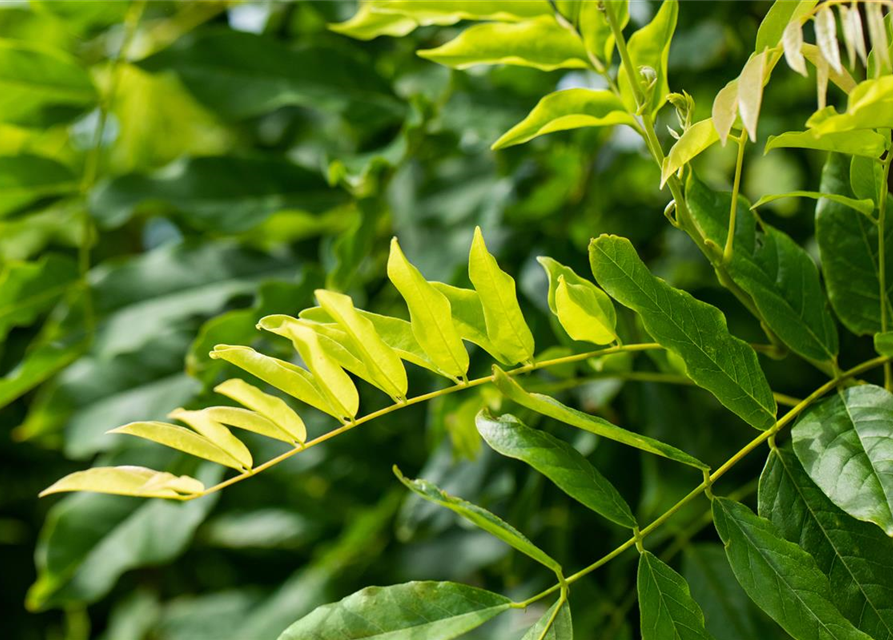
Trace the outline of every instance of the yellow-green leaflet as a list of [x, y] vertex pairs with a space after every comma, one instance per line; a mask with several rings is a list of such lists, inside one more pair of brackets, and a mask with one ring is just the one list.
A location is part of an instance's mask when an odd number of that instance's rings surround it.
[[251, 453], [245, 445], [229, 431], [229, 429], [220, 423], [215, 421], [202, 411], [188, 411], [179, 407], [168, 414], [168, 417], [183, 422], [215, 444], [246, 468], [252, 468], [253, 464]]
[[728, 83], [717, 93], [712, 106], [712, 119], [722, 145], [724, 146], [735, 123], [738, 113], [738, 79], [734, 79]]
[[204, 490], [203, 482], [188, 476], [179, 476], [138, 466], [120, 466], [118, 467], [96, 467], [83, 471], [75, 472], [64, 477], [40, 493], [40, 497], [55, 493], [81, 491], [140, 497], [177, 498], [184, 496], [201, 494]]
[[362, 40], [370, 40], [382, 35], [398, 37], [411, 33], [417, 26], [415, 20], [396, 13], [383, 13], [376, 11], [372, 3], [366, 2], [359, 5], [358, 11], [349, 19], [343, 22], [328, 25], [329, 29], [346, 36]]
[[839, 73], [843, 70], [840, 57], [840, 52], [837, 37], [837, 26], [833, 10], [827, 6], [823, 6], [817, 13], [814, 21], [817, 43], [822, 54], [832, 68]]
[[804, 77], [808, 77], [808, 72], [806, 66], [805, 59], [802, 52], [803, 42], [802, 26], [798, 20], [792, 20], [786, 27], [784, 31], [782, 40], [784, 55], [787, 63], [790, 68]]
[[431, 282], [432, 286], [445, 295], [450, 302], [453, 322], [462, 339], [473, 343], [482, 348], [500, 362], [507, 363], [506, 359], [493, 344], [487, 336], [485, 319], [482, 305], [478, 293], [471, 289], [462, 288], [438, 282]]
[[515, 282], [512, 277], [500, 269], [495, 259], [488, 251], [481, 232], [480, 227], [476, 227], [469, 258], [469, 277], [481, 300], [489, 338], [496, 348], [514, 363], [527, 362], [532, 361], [535, 347], [533, 336], [523, 316], [517, 299]]
[[323, 338], [311, 326], [288, 316], [276, 315], [262, 318], [259, 325], [263, 329], [287, 337], [291, 340], [314, 377], [320, 389], [331, 405], [340, 411], [340, 419], [351, 419], [355, 417], [359, 407], [359, 396], [354, 383], [334, 357], [323, 346]]
[[661, 188], [666, 183], [667, 179], [697, 156], [719, 140], [719, 135], [711, 117], [694, 124], [686, 130], [673, 146], [664, 161], [661, 174]]
[[[216, 386], [214, 391], [232, 399], [268, 420], [291, 436], [291, 441], [304, 442], [307, 434], [304, 422], [281, 398], [268, 394], [240, 379], [230, 379]], [[241, 419], [238, 416], [217, 411], [221, 422], [249, 430], [255, 430], [241, 423], [227, 421]], [[222, 407], [216, 409], [226, 409]]]
[[738, 106], [743, 124], [752, 142], [756, 141], [757, 126], [761, 107], [764, 83], [767, 67], [767, 51], [753, 54], [743, 68], [738, 81]]
[[167, 423], [151, 421], [153, 422], [135, 422], [110, 430], [109, 433], [121, 433], [135, 436], [155, 442], [200, 458], [208, 460], [243, 472], [246, 468], [230, 454], [203, 436], [187, 428]]
[[229, 426], [238, 428], [291, 444], [295, 444], [297, 439], [265, 417], [254, 411], [245, 408], [224, 406], [205, 407], [202, 411], [210, 419]]
[[583, 285], [569, 283], [562, 274], [558, 279], [555, 298], [558, 319], [570, 337], [575, 340], [591, 342], [600, 346], [614, 342], [617, 338], [615, 331], [616, 317], [613, 305], [606, 294], [593, 285], [588, 287]]
[[315, 294], [321, 306], [338, 324], [348, 335], [370, 373], [381, 385], [384, 391], [396, 399], [405, 398], [408, 387], [408, 382], [404, 366], [400, 358], [394, 350], [384, 342], [371, 321], [357, 312], [350, 297], [342, 294], [324, 290], [317, 290]]
[[387, 267], [388, 277], [403, 297], [409, 309], [412, 329], [416, 340], [434, 364], [450, 376], [461, 378], [466, 374], [469, 364], [469, 358], [458, 330], [453, 321], [451, 305], [446, 296], [425, 280], [421, 274], [405, 257], [396, 238], [391, 241], [390, 253]]
[[210, 354], [212, 358], [225, 360], [305, 403], [338, 418], [340, 413], [334, 409], [318, 388], [312, 374], [302, 368], [287, 362], [261, 354], [249, 347], [230, 345], [217, 345]]

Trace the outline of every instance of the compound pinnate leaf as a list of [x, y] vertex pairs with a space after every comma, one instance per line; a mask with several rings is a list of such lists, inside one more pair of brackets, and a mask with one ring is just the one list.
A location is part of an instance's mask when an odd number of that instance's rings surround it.
[[515, 363], [532, 361], [535, 347], [533, 336], [526, 322], [519, 306], [514, 279], [500, 268], [496, 260], [488, 251], [480, 229], [476, 227], [469, 258], [469, 277], [481, 300], [489, 339], [497, 349]]
[[[827, 199], [821, 199], [817, 205], [815, 227], [824, 278], [832, 306], [839, 319], [851, 331], [859, 335], [873, 334], [882, 330], [880, 318], [880, 290], [878, 270], [878, 225], [866, 216], [856, 215], [848, 207]], [[820, 191], [853, 198], [849, 180], [849, 167], [846, 158], [838, 154], [831, 154], [823, 170]], [[886, 260], [887, 318], [893, 314], [893, 261], [889, 254]], [[893, 217], [887, 216], [885, 229], [887, 254], [893, 240]]]
[[399, 356], [380, 336], [371, 321], [356, 310], [350, 297], [339, 293], [323, 290], [316, 290], [316, 296], [321, 306], [338, 324], [347, 334], [366, 367], [385, 392], [396, 399], [405, 398], [408, 386], [408, 382], [405, 369]]
[[409, 479], [403, 476], [399, 469], [394, 465], [394, 472], [405, 486], [424, 499], [453, 511], [470, 522], [524, 554], [555, 572], [560, 574], [562, 570], [560, 564], [531, 542], [526, 536], [494, 514], [484, 508], [448, 494], [429, 481], [422, 479]]
[[201, 494], [204, 490], [203, 482], [187, 476], [176, 476], [169, 473], [136, 466], [120, 466], [118, 467], [97, 467], [69, 474], [41, 492], [40, 497], [55, 493], [80, 491], [142, 497], [177, 498], [185, 496]]
[[[234, 378], [220, 383], [213, 389], [218, 393], [227, 397], [250, 409], [258, 415], [271, 423], [278, 429], [285, 432], [290, 439], [285, 441], [304, 442], [307, 438], [307, 428], [300, 416], [289, 407], [282, 398], [277, 398], [238, 378]], [[246, 426], [246, 419], [239, 414], [224, 411], [225, 407], [213, 407], [207, 410], [218, 416], [216, 419], [223, 423], [261, 433], [258, 428], [268, 431], [267, 427], [256, 421], [251, 422], [255, 427]], [[228, 422], [234, 419], [238, 422]]]
[[[521, 640], [573, 640], [573, 626], [570, 607], [569, 603], [565, 600], [557, 602], [543, 614], [536, 624], [527, 631]], [[556, 607], [560, 607], [556, 614]]]
[[642, 640], [663, 640], [669, 638], [677, 638], [681, 640], [713, 640], [713, 636], [706, 631], [703, 612], [691, 596], [689, 587], [684, 578], [650, 552], [646, 551], [640, 555], [637, 576], [637, 587], [640, 610]]
[[735, 577], [753, 601], [797, 640], [871, 640], [868, 636], [854, 627], [840, 612], [834, 604], [835, 598], [827, 578], [819, 569], [814, 558], [795, 544], [784, 539], [776, 527], [770, 521], [755, 515], [747, 506], [728, 499], [718, 497], [713, 500], [713, 517], [716, 528], [724, 544]]
[[461, 69], [480, 64], [508, 64], [531, 67], [547, 71], [558, 69], [586, 69], [589, 65], [585, 49], [579, 39], [549, 15], [517, 23], [489, 23], [471, 26], [453, 40], [437, 48], [418, 51], [418, 55], [438, 63]]
[[[817, 267], [809, 254], [784, 233], [764, 223], [760, 223], [742, 198], [738, 205], [732, 258], [726, 267], [731, 279], [750, 296], [771, 330], [796, 353], [816, 361], [830, 361], [836, 357], [838, 350], [837, 331], [822, 290]], [[721, 246], [727, 237], [731, 194], [713, 192], [693, 175], [686, 192], [690, 212], [708, 239]]]
[[550, 133], [584, 127], [597, 127], [624, 124], [636, 127], [635, 119], [627, 111], [622, 101], [610, 91], [573, 88], [555, 92], [543, 97], [526, 118], [500, 137], [492, 146], [494, 150], [524, 143], [534, 138]]
[[802, 414], [792, 433], [795, 452], [811, 478], [837, 506], [855, 518], [876, 524], [893, 537], [893, 416], [893, 396], [883, 388], [866, 384], [839, 391], [836, 395], [810, 407]]
[[469, 357], [458, 331], [452, 319], [451, 304], [445, 295], [424, 279], [418, 269], [411, 264], [403, 253], [396, 238], [392, 239], [387, 269], [389, 278], [406, 302], [409, 310], [413, 333], [420, 346], [435, 365], [449, 375], [459, 378], [466, 374], [469, 364]]
[[629, 506], [614, 486], [581, 454], [569, 444], [545, 432], [525, 426], [515, 416], [505, 415], [496, 418], [485, 408], [477, 416], [475, 421], [478, 431], [490, 447], [502, 455], [523, 461], [551, 480], [563, 491], [590, 509], [621, 526], [635, 528], [638, 524]]
[[387, 587], [368, 587], [336, 603], [317, 608], [310, 614], [294, 623], [279, 636], [279, 640], [330, 640], [337, 637], [342, 640], [413, 640], [451, 640], [477, 627], [510, 607], [512, 602], [503, 596], [477, 588], [448, 582], [411, 582]]
[[837, 607], [853, 624], [876, 640], [893, 640], [893, 604], [888, 596], [893, 590], [893, 541], [873, 524], [854, 520], [833, 504], [810, 478], [796, 457], [790, 443], [772, 450], [760, 480], [759, 491], [759, 514], [772, 521], [786, 539], [797, 544], [815, 558], [820, 569], [828, 576]]
[[621, 428], [597, 416], [590, 415], [564, 405], [552, 397], [541, 394], [527, 392], [514, 380], [497, 367], [494, 367], [494, 383], [501, 392], [511, 400], [538, 413], [617, 442], [700, 469], [709, 469], [707, 465], [690, 455], [672, 446], [651, 438]]
[[603, 235], [590, 243], [590, 262], [596, 279], [612, 298], [640, 314], [646, 330], [659, 343], [684, 361], [687, 374], [695, 383], [711, 392], [721, 403], [757, 429], [767, 429], [775, 423], [776, 403], [754, 351], [748, 344], [729, 333], [724, 316], [717, 308], [697, 300], [686, 292], [674, 288], [651, 274], [627, 239]]
[[131, 435], [155, 442], [197, 457], [241, 471], [245, 470], [246, 466], [225, 450], [204, 436], [189, 429], [168, 423], [154, 422], [135, 422], [110, 430], [109, 433], [118, 433]]

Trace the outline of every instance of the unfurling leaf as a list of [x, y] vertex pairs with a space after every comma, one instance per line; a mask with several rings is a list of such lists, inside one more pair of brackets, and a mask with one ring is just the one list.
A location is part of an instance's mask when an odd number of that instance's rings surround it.
[[562, 90], [546, 95], [530, 113], [527, 117], [499, 138], [492, 146], [494, 150], [524, 143], [534, 138], [550, 133], [584, 127], [598, 127], [622, 124], [635, 127], [635, 119], [626, 110], [621, 100], [609, 91], [580, 88]]
[[110, 430], [109, 433], [119, 433], [137, 436], [215, 463], [235, 469], [239, 471], [244, 471], [246, 467], [232, 455], [204, 436], [184, 427], [162, 422], [135, 422]]
[[[306, 440], [307, 432], [303, 420], [280, 398], [265, 393], [244, 381], [239, 379], [230, 379], [216, 386], [214, 390], [218, 393], [234, 400], [270, 422], [289, 436], [290, 441], [302, 443]], [[218, 421], [249, 430], [256, 430], [246, 425], [246, 418], [224, 411], [225, 407], [208, 409], [218, 415]], [[238, 420], [241, 422], [231, 422], [227, 420]], [[254, 422], [257, 427], [261, 424]]]
[[172, 474], [136, 466], [121, 466], [119, 467], [97, 467], [69, 474], [41, 492], [40, 497], [56, 493], [81, 491], [150, 498], [177, 498], [201, 494], [204, 490], [204, 485], [199, 480], [186, 476], [176, 476]]
[[483, 309], [489, 339], [497, 349], [515, 363], [532, 361], [535, 347], [533, 336], [526, 322], [519, 306], [514, 279], [500, 268], [494, 257], [488, 251], [479, 227], [476, 227], [469, 258], [469, 277], [480, 298]]
[[685, 579], [670, 567], [651, 553], [646, 551], [640, 554], [637, 575], [637, 587], [641, 618], [640, 626], [643, 640], [664, 640], [670, 638], [684, 638], [688, 640], [713, 640], [713, 636], [706, 631], [703, 612], [691, 596], [689, 587]]
[[528, 392], [498, 367], [494, 367], [494, 383], [505, 396], [514, 402], [531, 410], [559, 421], [631, 447], [703, 470], [710, 468], [698, 459], [672, 446], [646, 436], [623, 429], [599, 417], [588, 414], [566, 406], [550, 396]]
[[876, 524], [893, 537], [893, 424], [893, 396], [883, 388], [866, 384], [841, 390], [834, 396], [811, 406], [804, 412], [792, 432], [795, 452], [809, 475], [835, 505], [855, 518]]
[[451, 305], [446, 296], [426, 281], [419, 271], [405, 257], [396, 238], [392, 239], [387, 269], [389, 278], [404, 299], [409, 309], [412, 331], [418, 343], [433, 363], [444, 372], [455, 378], [461, 378], [466, 374], [469, 363], [469, 357], [452, 318]]
[[486, 409], [477, 414], [475, 421], [478, 431], [490, 447], [502, 455], [523, 461], [548, 478], [567, 494], [585, 506], [622, 527], [634, 528], [638, 524], [628, 505], [610, 481], [605, 478], [591, 463], [569, 444], [545, 432], [525, 426], [511, 414], [495, 417]]
[[275, 315], [262, 318], [259, 325], [263, 329], [289, 338], [312, 374], [316, 383], [330, 405], [338, 409], [340, 419], [352, 419], [357, 413], [359, 406], [359, 398], [357, 390], [353, 382], [333, 355], [333, 351], [338, 345], [333, 340], [331, 348], [326, 342], [327, 338], [318, 334], [311, 326], [288, 316]]
[[871, 640], [868, 636], [855, 628], [838, 610], [827, 578], [819, 569], [814, 558], [795, 544], [784, 539], [776, 527], [769, 521], [756, 515], [746, 506], [728, 499], [718, 497], [713, 500], [713, 515], [715, 526], [725, 546], [735, 577], [753, 601], [795, 638], [820, 638], [830, 640]]
[[791, 21], [784, 30], [782, 42], [785, 58], [788, 65], [791, 69], [805, 77], [809, 76], [802, 50], [803, 42], [802, 25], [797, 21]]
[[424, 499], [451, 510], [485, 531], [517, 550], [557, 573], [562, 573], [561, 565], [532, 543], [526, 536], [494, 514], [483, 508], [461, 499], [448, 494], [429, 481], [421, 479], [412, 480], [404, 477], [398, 468], [394, 466], [394, 472], [402, 483], [416, 494]]
[[406, 372], [400, 357], [380, 336], [371, 321], [356, 310], [350, 297], [336, 292], [317, 290], [315, 294], [321, 306], [338, 324], [340, 328], [344, 330], [369, 371], [384, 391], [396, 399], [404, 399], [408, 388]]
[[724, 405], [757, 429], [767, 429], [775, 423], [776, 403], [754, 351], [748, 344], [729, 333], [724, 315], [717, 308], [697, 300], [686, 292], [674, 288], [652, 275], [627, 239], [603, 235], [590, 243], [590, 263], [596, 279], [613, 299], [639, 313], [646, 330], [659, 343], [684, 361], [687, 374], [695, 383], [711, 392]]
[[815, 19], [816, 40], [819, 48], [824, 58], [833, 69], [839, 73], [843, 70], [840, 58], [840, 52], [837, 37], [837, 29], [836, 22], [833, 10], [827, 6], [823, 6], [817, 13]]
[[418, 51], [419, 56], [447, 66], [463, 69], [480, 64], [507, 64], [531, 67], [547, 71], [558, 69], [586, 69], [589, 65], [586, 52], [580, 40], [549, 15], [517, 23], [501, 23], [497, 22], [475, 25], [468, 28], [453, 40], [437, 48]]
[[414, 638], [421, 640], [451, 640], [471, 631], [510, 607], [513, 602], [504, 596], [480, 589], [450, 582], [411, 582], [387, 587], [368, 587], [338, 602], [320, 607], [293, 624], [280, 635], [278, 640], [398, 640]]

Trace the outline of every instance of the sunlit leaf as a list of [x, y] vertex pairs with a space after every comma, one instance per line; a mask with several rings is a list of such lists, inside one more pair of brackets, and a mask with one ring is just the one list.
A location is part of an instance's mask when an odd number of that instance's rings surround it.
[[230, 432], [227, 427], [213, 419], [203, 411], [189, 411], [182, 409], [177, 409], [170, 413], [168, 417], [185, 423], [225, 452], [239, 463], [244, 468], [250, 469], [253, 465], [253, 460], [250, 452], [244, 444]]
[[187, 476], [179, 476], [142, 467], [130, 466], [97, 467], [69, 474], [41, 492], [41, 497], [55, 493], [66, 492], [93, 492], [142, 497], [173, 498], [201, 494], [204, 490], [203, 482]]
[[514, 363], [531, 361], [534, 354], [534, 339], [521, 311], [517, 298], [515, 282], [513, 278], [502, 270], [487, 249], [480, 228], [476, 227], [469, 258], [469, 277], [480, 298], [486, 323], [488, 337], [496, 348]]
[[765, 147], [766, 152], [778, 148], [802, 148], [835, 152], [861, 156], [876, 159], [880, 157], [888, 145], [884, 137], [874, 131], [866, 130], [818, 134], [814, 129], [800, 132], [792, 131], [769, 137]]
[[846, 112], [839, 114], [833, 109], [818, 112], [809, 119], [807, 126], [820, 136], [833, 133], [868, 129], [889, 128], [893, 127], [893, 82], [893, 76], [885, 76], [878, 79], [872, 79], [859, 83], [848, 96]]
[[812, 8], [816, 5], [818, 0], [778, 0], [772, 4], [762, 21], [758, 30], [754, 48], [754, 52], [760, 52], [767, 48], [774, 48], [782, 41], [786, 28], [792, 23], [801, 24]]
[[110, 433], [118, 433], [131, 435], [146, 439], [209, 461], [214, 462], [241, 471], [245, 470], [245, 466], [223, 449], [205, 437], [189, 429], [175, 425], [161, 422], [135, 422], [111, 430]]
[[738, 93], [738, 78], [726, 84], [717, 94], [712, 105], [712, 120], [720, 139], [721, 143], [725, 145], [729, 135], [738, 115], [738, 106], [739, 102]]
[[507, 358], [497, 349], [488, 336], [485, 317], [479, 294], [475, 290], [462, 288], [438, 282], [431, 282], [432, 286], [446, 297], [450, 303], [453, 323], [461, 338], [482, 348], [500, 362], [510, 364]]
[[[650, 67], [655, 75], [653, 86], [648, 89], [649, 101], [645, 106], [650, 114], [654, 115], [666, 102], [669, 91], [667, 76], [667, 65], [671, 40], [675, 31], [679, 8], [677, 0], [666, 0], [661, 5], [651, 22], [635, 32], [629, 39], [628, 50], [633, 69], [638, 73], [641, 67]], [[618, 75], [618, 82], [624, 101], [629, 111], [636, 112], [637, 107], [632, 83], [642, 83], [642, 78], [630, 78], [625, 67], [621, 66]]]
[[692, 124], [674, 144], [664, 161], [661, 173], [661, 183], [662, 187], [671, 176], [720, 139], [712, 117]]

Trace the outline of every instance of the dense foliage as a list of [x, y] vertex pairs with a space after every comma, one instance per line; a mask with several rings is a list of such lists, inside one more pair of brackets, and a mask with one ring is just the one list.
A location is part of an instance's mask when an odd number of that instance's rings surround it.
[[893, 120], [893, 22], [885, 1], [813, 0], [744, 3], [601, 0], [294, 2], [33, 2], [0, 7], [0, 413], [4, 424], [0, 484], [0, 600], [9, 637], [126, 640], [413, 638], [601, 639], [645, 638], [893, 640], [893, 254], [888, 206]]

